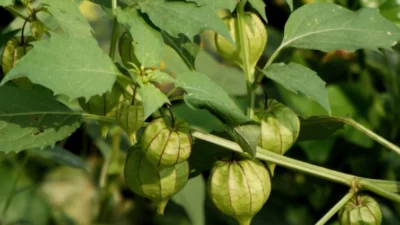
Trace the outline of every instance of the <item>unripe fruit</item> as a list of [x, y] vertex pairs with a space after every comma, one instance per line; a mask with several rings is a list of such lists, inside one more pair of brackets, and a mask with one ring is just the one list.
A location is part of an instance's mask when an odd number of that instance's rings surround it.
[[158, 214], [162, 215], [169, 198], [181, 190], [187, 184], [189, 173], [189, 165], [187, 161], [162, 169], [157, 168], [147, 161], [139, 145], [135, 145], [130, 151], [127, 157], [124, 172], [126, 181], [129, 187], [137, 194], [153, 201], [157, 206]]
[[[246, 40], [249, 52], [249, 59], [250, 67], [254, 69], [264, 50], [266, 46], [267, 42], [267, 31], [261, 19], [255, 14], [247, 11], [244, 15], [244, 28], [246, 35]], [[224, 59], [234, 63], [243, 68], [244, 66], [244, 61], [243, 56], [244, 46], [241, 46], [239, 42], [239, 26], [238, 24], [239, 18], [233, 17], [227, 17], [223, 19], [229, 30], [232, 38], [236, 44], [236, 48], [226, 39], [222, 36], [218, 34], [215, 35], [215, 43], [217, 49]]]
[[130, 138], [132, 144], [136, 144], [136, 131], [141, 127], [142, 127], [144, 120], [144, 110], [142, 104], [136, 100], [134, 105], [131, 105], [129, 102], [125, 101], [119, 104], [116, 111], [116, 120], [119, 125], [126, 131]]
[[141, 141], [142, 147], [147, 159], [153, 166], [160, 167], [168, 167], [184, 161], [188, 159], [191, 153], [192, 145], [192, 139], [191, 134], [189, 128], [189, 123], [180, 119], [176, 119], [172, 128], [167, 124], [166, 124], [163, 118], [159, 118], [150, 123], [146, 128], [142, 136]]
[[35, 20], [33, 21], [32, 21], [30, 25], [32, 34], [35, 38], [36, 40], [40, 40], [44, 32], [45, 28], [43, 23], [41, 23], [43, 22], [39, 20]]
[[221, 212], [233, 217], [238, 221], [240, 225], [249, 225], [253, 217], [263, 206], [269, 197], [271, 190], [271, 185], [270, 176], [267, 170], [260, 161], [247, 159], [220, 161], [215, 162], [208, 181], [207, 189], [212, 201]]
[[379, 205], [373, 198], [366, 195], [359, 196], [355, 196], [347, 203], [343, 207], [338, 213], [339, 217], [339, 221], [340, 225], [380, 225], [382, 222], [382, 214]]
[[[3, 72], [5, 76], [9, 72], [28, 51], [32, 49], [33, 46], [30, 43], [35, 39], [31, 36], [24, 36], [24, 40], [22, 42], [22, 37], [15, 37], [9, 40], [6, 44], [4, 48], [1, 60]], [[14, 79], [13, 82], [19, 86], [25, 88], [31, 88], [32, 84], [29, 79], [25, 78], [17, 78], [19, 79]]]
[[[282, 155], [290, 149], [297, 139], [300, 129], [300, 122], [298, 116], [288, 107], [274, 100], [268, 100], [268, 109], [262, 112], [255, 113], [255, 120], [261, 122], [261, 133], [259, 141], [259, 146], [265, 149]], [[269, 164], [272, 175], [275, 167], [275, 164]]]
[[119, 42], [118, 47], [121, 59], [124, 65], [128, 68], [132, 68], [134, 67], [130, 64], [128, 63], [132, 63], [139, 67], [140, 67], [140, 63], [136, 56], [134, 52], [134, 47], [132, 43], [133, 40], [129, 33], [125, 32], [126, 33], [123, 33], [119, 40]]

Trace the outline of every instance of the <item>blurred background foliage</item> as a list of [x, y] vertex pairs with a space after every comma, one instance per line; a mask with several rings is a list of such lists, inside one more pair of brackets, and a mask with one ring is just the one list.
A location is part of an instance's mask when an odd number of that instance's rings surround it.
[[[129, 147], [126, 136], [116, 127], [112, 128], [106, 139], [101, 139], [98, 124], [87, 121], [78, 131], [52, 149], [39, 150], [33, 149], [17, 154], [0, 155], [0, 225], [23, 224], [42, 225], [51, 224], [86, 225], [92, 224], [139, 225], [165, 224], [186, 225], [224, 225], [237, 224], [234, 220], [223, 215], [212, 205], [205, 191], [205, 184], [209, 170], [215, 160], [231, 152], [200, 140], [196, 140], [190, 161], [192, 178], [185, 189], [173, 198], [166, 208], [165, 217], [156, 217], [150, 202], [134, 194], [126, 187], [122, 173], [125, 154]], [[288, 62], [293, 61], [312, 68], [326, 83], [333, 115], [351, 117], [395, 144], [400, 145], [400, 68], [399, 57], [400, 49], [397, 44], [392, 51], [374, 52], [362, 49], [353, 53], [343, 51], [323, 52], [308, 50], [285, 49], [278, 57], [278, 61]], [[399, 180], [400, 162], [397, 155], [350, 127], [346, 127], [325, 139], [299, 142], [285, 155], [301, 160], [351, 174], [372, 178]], [[313, 224], [331, 208], [347, 191], [347, 187], [278, 167], [272, 180], [273, 187], [272, 194], [265, 206], [255, 217], [252, 224], [297, 225]], [[243, 74], [238, 68], [222, 60], [215, 50], [212, 32], [206, 31], [201, 36], [201, 50], [196, 60], [196, 68], [209, 76], [220, 85], [244, 108], [246, 91]], [[262, 66], [281, 42], [285, 22], [290, 14], [290, 9], [284, 0], [266, 0], [268, 45], [258, 65]], [[108, 8], [102, 8], [99, 4], [109, 7], [110, 0], [78, 1], [82, 13], [91, 24], [101, 47], [108, 53], [111, 25]], [[299, 116], [304, 117], [326, 113], [318, 104], [301, 95], [295, 95], [271, 81], [264, 80], [263, 84], [268, 89], [268, 97], [277, 99], [293, 109]], [[352, 10], [362, 7], [378, 8], [383, 16], [394, 23], [400, 25], [400, 2], [395, 0], [296, 0], [293, 9], [312, 2], [327, 2], [339, 4]], [[189, 121], [192, 125], [209, 132], [224, 136], [221, 124], [206, 111], [194, 111], [182, 103], [172, 106], [176, 115]], [[23, 23], [21, 19], [16, 18], [0, 7], [0, 50], [4, 47], [5, 42], [19, 31]], [[163, 59], [163, 70], [173, 76], [188, 69], [173, 49], [166, 46]], [[400, 206], [376, 196], [381, 206], [384, 219], [383, 224], [400, 224]], [[122, 149], [117, 170], [111, 173], [107, 167], [113, 143]], [[259, 89], [257, 97], [261, 101], [264, 97]], [[119, 134], [123, 137], [112, 142], [112, 138]], [[328, 224], [338, 225], [335, 217]], [[10, 199], [10, 206], [4, 210]], [[164, 90], [170, 87], [160, 86]], [[221, 17], [226, 13], [221, 11]], [[72, 107], [77, 104], [69, 103]]]

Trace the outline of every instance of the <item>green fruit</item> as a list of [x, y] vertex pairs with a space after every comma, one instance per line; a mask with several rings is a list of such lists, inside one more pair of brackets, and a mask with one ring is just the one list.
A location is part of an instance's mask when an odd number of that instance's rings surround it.
[[[262, 54], [266, 46], [267, 42], [267, 31], [261, 19], [254, 13], [246, 12], [244, 16], [244, 20], [246, 37], [245, 42], [246, 40], [249, 52], [249, 59], [250, 67], [253, 69], [256, 65]], [[236, 48], [226, 39], [222, 36], [218, 34], [215, 34], [215, 41], [216, 47], [218, 51], [224, 59], [231, 62], [236, 64], [244, 69], [244, 63], [243, 54], [244, 48], [240, 45], [239, 40], [239, 32], [238, 23], [239, 19], [233, 16], [224, 18], [224, 21], [228, 28], [230, 32], [231, 36], [236, 44]]]
[[132, 191], [141, 196], [149, 199], [153, 201], [155, 205], [157, 205], [158, 214], [162, 215], [165, 207], [169, 199], [183, 188], [187, 183], [189, 174], [189, 165], [187, 161], [182, 162], [175, 165], [174, 166], [161, 169], [154, 167], [146, 158], [139, 144], [131, 148], [126, 160], [124, 173], [126, 182]]
[[[268, 100], [268, 109], [262, 112], [255, 113], [255, 120], [261, 123], [261, 133], [259, 141], [259, 146], [265, 149], [282, 155], [291, 148], [292, 145], [294, 144], [298, 137], [300, 129], [300, 122], [297, 115], [289, 108], [282, 104], [274, 100]], [[272, 175], [275, 167], [275, 164], [268, 164], [270, 168]]]
[[382, 222], [382, 214], [379, 205], [373, 198], [366, 195], [362, 195], [358, 196], [354, 196], [348, 203], [346, 203], [343, 207], [338, 213], [339, 219], [339, 223], [342, 225], [380, 225]]
[[125, 101], [119, 104], [116, 111], [116, 120], [119, 125], [126, 131], [130, 138], [132, 144], [136, 144], [136, 131], [140, 128], [141, 128], [144, 122], [144, 110], [142, 105], [140, 102], [136, 101], [134, 105], [131, 105], [129, 102]]
[[[22, 42], [22, 37], [15, 37], [9, 40], [6, 44], [4, 48], [1, 60], [3, 72], [5, 76], [10, 71], [27, 52], [33, 48], [33, 47], [30, 43], [35, 39], [31, 36], [25, 36], [23, 41]], [[32, 84], [29, 79], [25, 78], [17, 78], [19, 79], [15, 79], [12, 81], [20, 87], [27, 88], [32, 88]]]
[[119, 40], [119, 42], [118, 47], [121, 59], [124, 65], [128, 68], [132, 68], [134, 67], [130, 64], [128, 63], [132, 63], [139, 67], [141, 65], [134, 52], [133, 40], [129, 33], [125, 33], [127, 32], [123, 33]]
[[[111, 91], [104, 94], [100, 96], [97, 95], [92, 97], [87, 101], [83, 98], [79, 98], [78, 101], [83, 110], [91, 114], [108, 117], [115, 117], [115, 112], [119, 103], [123, 100], [123, 91], [121, 87], [116, 83], [115, 83]], [[102, 130], [101, 132], [103, 137], [105, 137], [108, 131], [108, 127], [107, 123], [100, 123]]]
[[30, 23], [30, 26], [33, 37], [37, 40], [40, 40], [44, 32], [45, 28], [43, 23], [39, 20], [35, 20]]
[[214, 165], [209, 178], [207, 189], [212, 201], [221, 212], [233, 217], [238, 221], [240, 225], [249, 225], [253, 217], [263, 206], [269, 197], [271, 190], [271, 185], [270, 176], [267, 170], [259, 160], [241, 159], [243, 160], [235, 160], [217, 161]]
[[165, 122], [163, 118], [159, 118], [151, 122], [146, 128], [142, 136], [141, 141], [142, 146], [147, 159], [153, 166], [160, 167], [168, 167], [184, 161], [188, 159], [191, 153], [192, 145], [192, 139], [189, 127], [189, 123], [180, 119], [175, 120], [174, 126], [171, 128]]

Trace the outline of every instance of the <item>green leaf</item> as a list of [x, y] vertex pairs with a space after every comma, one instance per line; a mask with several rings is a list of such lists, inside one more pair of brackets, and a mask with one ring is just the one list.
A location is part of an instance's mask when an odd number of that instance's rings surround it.
[[10, 80], [22, 77], [27, 77], [34, 83], [40, 84], [54, 91], [54, 94], [63, 94], [72, 99], [83, 97], [87, 99], [95, 95], [100, 95], [108, 91], [110, 91], [116, 79], [116, 76], [119, 72], [112, 60], [106, 55], [98, 45], [95, 39], [89, 38], [81, 38], [58, 35], [53, 33], [50, 39], [32, 43], [35, 47], [27, 53], [6, 76], [3, 80], [1, 84], [3, 84]]
[[0, 0], [0, 6], [6, 7], [5, 6], [13, 5], [14, 4], [14, 0]]
[[354, 12], [337, 5], [325, 3], [314, 3], [305, 5], [293, 12], [290, 16], [285, 26], [284, 34], [284, 38], [280, 48], [291, 46], [291, 47], [320, 50], [326, 52], [341, 49], [352, 51], [363, 48], [374, 50], [381, 48], [390, 49], [400, 38], [400, 30], [392, 23], [388, 21], [379, 14], [379, 9], [363, 8], [356, 12]]
[[293, 0], [286, 0], [286, 1], [289, 6], [291, 11], [293, 11]]
[[80, 157], [69, 151], [61, 147], [57, 146], [53, 147], [55, 148], [47, 147], [42, 150], [40, 149], [31, 149], [27, 151], [29, 152], [44, 158], [73, 168], [83, 169], [87, 171], [88, 171], [88, 168], [86, 162], [80, 158]]
[[[43, 0], [42, 4], [47, 4], [48, 6], [47, 8], [50, 13], [59, 24], [62, 30], [68, 35], [78, 37], [92, 37], [92, 32], [91, 34], [92, 28], [88, 22], [80, 12], [77, 3], [73, 0]], [[59, 46], [59, 48], [69, 46], [68, 45], [64, 46]]]
[[170, 104], [170, 102], [164, 93], [163, 93], [151, 83], [147, 83], [142, 86], [138, 89], [138, 91], [142, 98], [142, 102], [144, 110], [144, 120], [145, 120], [153, 113], [160, 108], [163, 104], [168, 103]]
[[233, 127], [227, 127], [226, 130], [233, 138], [239, 145], [243, 150], [243, 151], [248, 153], [253, 157], [255, 157], [257, 150], [257, 146], [261, 132], [261, 130], [260, 126], [252, 123], [253, 124], [245, 124]]
[[210, 6], [215, 9], [226, 9], [230, 11], [231, 12], [235, 9], [238, 2], [237, 0], [185, 0], [188, 2], [193, 2], [197, 3], [198, 6], [206, 5]]
[[234, 44], [234, 43], [226, 26], [213, 8], [209, 6], [198, 6], [194, 3], [188, 3], [175, 1], [165, 2], [162, 0], [144, 0], [139, 3], [141, 11], [147, 14], [155, 25], [161, 29], [166, 31], [172, 36], [178, 38], [180, 33], [182, 33], [190, 39], [204, 31], [210, 29], [218, 33]]
[[137, 58], [142, 66], [146, 67], [159, 66], [161, 59], [164, 44], [163, 39], [160, 32], [155, 29], [142, 18], [137, 9], [133, 8], [128, 8], [124, 10], [117, 8], [116, 11], [116, 15], [119, 23], [124, 24], [128, 27], [133, 39], [132, 44], [134, 47], [134, 51]]
[[14, 87], [2, 86], [0, 89], [0, 96], [8, 96], [0, 99], [0, 151], [7, 152], [17, 152], [31, 148], [42, 148], [48, 146], [52, 146], [57, 142], [71, 135], [80, 125], [81, 116], [74, 114], [69, 108], [55, 100], [43, 94]]
[[344, 125], [342, 121], [338, 120], [334, 117], [324, 116], [325, 115], [321, 115], [319, 116], [314, 116], [304, 119], [300, 117], [300, 133], [298, 139], [298, 141], [303, 141], [320, 139], [324, 139], [331, 135], [337, 131], [344, 128]]
[[327, 111], [330, 115], [331, 111], [329, 103], [328, 96], [325, 86], [325, 82], [313, 71], [299, 64], [293, 63], [286, 64], [282, 63], [275, 63], [268, 67], [266, 71], [263, 71], [264, 75], [285, 87], [287, 89], [295, 93], [301, 92], [314, 100], [324, 107], [326, 111]]
[[222, 88], [205, 75], [201, 73], [197, 72], [186, 72], [179, 74], [176, 80], [176, 87], [181, 88], [186, 92], [184, 96], [185, 101], [191, 108], [198, 109], [206, 109], [226, 124], [236, 126], [251, 121], [247, 116], [245, 116], [241, 110]]
[[174, 83], [175, 81], [175, 79], [173, 77], [166, 73], [158, 70], [154, 70], [149, 76], [150, 81], [153, 81], [159, 83]]
[[205, 210], [204, 205], [205, 201], [205, 197], [206, 191], [205, 193], [206, 186], [204, 178], [200, 175], [191, 179], [190, 179], [186, 185], [182, 190], [172, 197], [173, 201], [184, 208], [190, 219], [193, 225], [205, 225]]
[[187, 37], [183, 35], [179, 35], [179, 38], [175, 38], [171, 36], [167, 33], [166, 32], [162, 32], [166, 44], [167, 44], [173, 48], [180, 56], [185, 63], [191, 70], [195, 70], [195, 61], [196, 57], [200, 50], [200, 36], [196, 35], [194, 39], [194, 42], [191, 42]]
[[249, 2], [252, 6], [253, 8], [257, 10], [257, 11], [265, 21], [265, 22], [269, 23], [268, 22], [266, 15], [265, 8], [266, 6], [263, 0], [249, 0]]

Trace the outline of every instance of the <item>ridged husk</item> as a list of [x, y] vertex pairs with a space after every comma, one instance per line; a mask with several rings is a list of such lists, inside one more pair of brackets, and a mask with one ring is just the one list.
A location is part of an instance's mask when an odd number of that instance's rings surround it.
[[[24, 36], [24, 42], [22, 43], [20, 35], [19, 37], [14, 37], [7, 42], [4, 48], [1, 60], [3, 72], [5, 76], [10, 71], [27, 52], [33, 48], [33, 47], [30, 43], [35, 39], [31, 36]], [[29, 79], [28, 79], [24, 77], [22, 78], [17, 78], [12, 81], [20, 87], [27, 88], [31, 88], [32, 84]]]
[[[296, 141], [298, 137], [300, 130], [300, 122], [298, 116], [288, 107], [274, 100], [268, 100], [268, 109], [263, 112], [259, 112], [255, 114], [255, 120], [261, 122], [261, 133], [259, 141], [259, 146], [265, 149], [282, 155], [289, 150]], [[275, 168], [275, 164], [268, 164], [272, 174]]]
[[361, 195], [359, 196], [355, 196], [347, 203], [341, 209], [338, 214], [339, 218], [339, 223], [342, 225], [380, 225], [382, 222], [382, 214], [379, 205], [372, 197], [365, 195]]
[[171, 196], [182, 190], [188, 181], [189, 171], [189, 165], [187, 161], [182, 162], [175, 165], [174, 166], [161, 169], [153, 166], [146, 158], [139, 144], [135, 146], [131, 148], [126, 160], [124, 174], [125, 172], [125, 179], [129, 187], [137, 194], [151, 200], [157, 205], [159, 214], [163, 214], [164, 208]]
[[132, 68], [134, 67], [128, 63], [132, 63], [138, 66], [139, 68], [140, 64], [140, 63], [136, 56], [134, 52], [133, 39], [129, 33], [125, 32], [121, 35], [121, 36], [119, 40], [118, 48], [120, 55], [122, 61], [124, 65], [128, 68]]
[[[249, 50], [249, 61], [251, 68], [255, 67], [263, 52], [266, 46], [267, 42], [267, 31], [261, 19], [254, 13], [246, 12], [244, 17], [245, 25], [246, 40]], [[242, 57], [243, 46], [240, 46], [239, 37], [238, 18], [230, 16], [223, 19], [228, 28], [230, 32], [231, 36], [236, 44], [236, 50], [231, 43], [222, 36], [218, 34], [215, 34], [215, 41], [216, 47], [218, 51], [224, 59], [236, 64], [244, 68], [244, 61]]]
[[37, 40], [40, 40], [44, 32], [45, 28], [43, 23], [39, 20], [35, 20], [30, 23], [30, 26], [33, 37]]
[[215, 162], [208, 181], [207, 189], [211, 199], [218, 209], [224, 213], [235, 218], [239, 223], [241, 225], [249, 225], [253, 217], [263, 206], [269, 197], [271, 190], [271, 185], [270, 176], [267, 170], [261, 162], [257, 160], [244, 159], [239, 161], [232, 160]]
[[184, 161], [188, 159], [191, 153], [192, 145], [192, 139], [191, 134], [189, 128], [189, 123], [180, 119], [176, 119], [175, 123], [173, 128], [169, 127], [165, 122], [163, 118], [159, 118], [151, 122], [146, 128], [142, 136], [141, 141], [142, 146], [147, 159], [151, 164], [157, 167], [168, 167]]
[[119, 125], [125, 130], [130, 138], [132, 144], [136, 144], [136, 134], [137, 130], [141, 128], [143, 126], [144, 120], [144, 110], [142, 104], [136, 100], [134, 105], [132, 105], [127, 101], [122, 101], [118, 106], [116, 112], [116, 120]]

